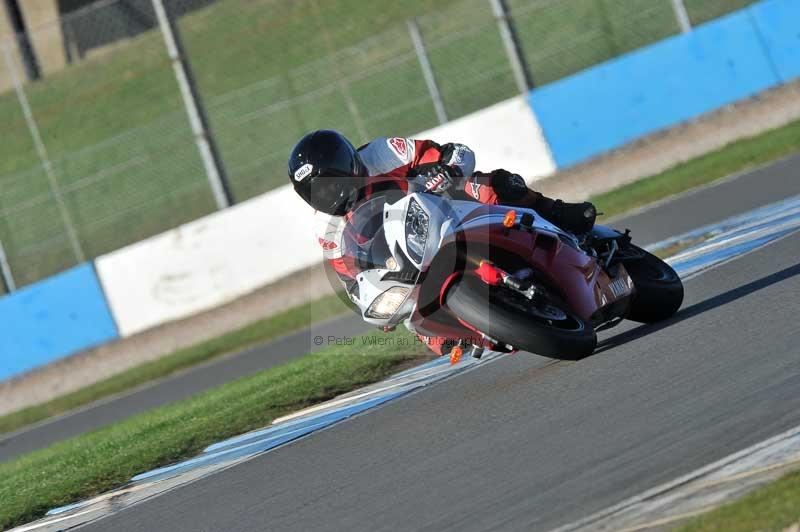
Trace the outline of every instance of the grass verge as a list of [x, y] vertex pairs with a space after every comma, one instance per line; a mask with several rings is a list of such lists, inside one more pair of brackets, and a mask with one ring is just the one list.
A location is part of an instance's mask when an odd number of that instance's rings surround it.
[[38, 518], [51, 508], [85, 498], [123, 484], [136, 474], [195, 454], [210, 444], [269, 424], [273, 419], [367, 384], [378, 381], [425, 355], [426, 348], [409, 333], [393, 333], [384, 345], [369, 345], [368, 336], [355, 339], [358, 348], [334, 346], [285, 364], [224, 385], [186, 400], [141, 414], [99, 430], [67, 440], [0, 465], [0, 530]]
[[50, 417], [55, 416], [99, 400], [131, 389], [151, 381], [165, 377], [187, 368], [207, 361], [301, 329], [317, 321], [344, 312], [346, 308], [336, 295], [330, 295], [315, 301], [282, 312], [216, 338], [181, 350], [156, 360], [137, 366], [107, 379], [44, 403], [26, 408], [0, 417], [0, 434], [7, 433]]
[[[406, 338], [406, 343], [389, 346], [334, 347], [204, 393], [193, 398], [145, 413], [88, 434], [82, 435], [0, 465], [0, 528], [35, 519], [48, 509], [107, 490], [128, 480], [132, 475], [194, 454], [210, 443], [263, 426], [277, 417], [385, 377], [425, 351], [406, 333], [394, 333], [397, 338]], [[609, 217], [800, 150], [800, 121], [737, 143], [657, 175], [593, 198]], [[311, 306], [306, 305], [142, 366], [62, 398], [0, 418], [0, 431], [7, 431], [118, 392], [209, 359], [308, 325]], [[745, 530], [770, 528], [772, 523], [789, 523], [798, 517], [789, 511], [800, 503], [800, 474], [795, 474], [693, 523], [687, 530]], [[344, 308], [333, 295], [311, 305], [323, 315], [331, 315], [322, 309]], [[744, 522], [744, 515], [761, 515], [766, 521], [737, 528], [729, 523]]]
[[731, 504], [724, 506], [695, 518], [679, 529], [682, 532], [739, 532], [783, 530], [800, 521], [800, 472], [793, 472], [772, 483], [758, 489]]
[[767, 163], [796, 152], [800, 151], [800, 120], [759, 135], [734, 142], [718, 150], [676, 166], [661, 173], [590, 198], [608, 218], [664, 198], [714, 181], [735, 173]]
[[[405, 21], [416, 14], [448, 117], [454, 119], [518, 94], [490, 4], [484, 0], [319, 1], [221, 0], [181, 17], [178, 23], [236, 198], [240, 201], [286, 183], [286, 157], [298, 138], [314, 129], [335, 127], [359, 144], [379, 135], [410, 135], [437, 126], [436, 114]], [[26, 86], [27, 95], [74, 229], [87, 257], [96, 257], [216, 210], [159, 31], [152, 30], [106, 47], [63, 69]], [[559, 2], [512, 0], [509, 5], [529, 66], [539, 86], [680, 32], [668, 1], [646, 0], [563, 0]], [[49, 184], [13, 90], [0, 94], [0, 205], [0, 236], [19, 285], [28, 284], [76, 263]], [[119, 1], [71, 16], [69, 26], [80, 33], [114, 22], [125, 25]], [[755, 0], [687, 0], [687, 8], [695, 23], [750, 4]], [[52, 40], [49, 27], [46, 34], [32, 33], [33, 44]]]
[[[311, 323], [309, 312], [313, 305], [317, 316], [328, 316], [345, 308], [336, 297], [332, 296], [263, 320], [213, 340], [177, 352], [159, 360], [142, 365], [83, 389], [48, 402], [0, 417], [0, 435], [148, 382], [205, 361], [296, 330]], [[667, 197], [714, 181], [736, 172], [772, 161], [800, 150], [800, 120], [783, 127], [733, 143], [716, 151], [679, 165], [669, 170], [591, 198], [608, 218]], [[675, 252], [678, 248], [667, 251]]]

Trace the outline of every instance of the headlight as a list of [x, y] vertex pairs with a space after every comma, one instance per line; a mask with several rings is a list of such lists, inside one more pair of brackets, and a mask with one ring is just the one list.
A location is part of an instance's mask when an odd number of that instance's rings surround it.
[[394, 315], [406, 299], [410, 291], [410, 288], [397, 286], [385, 291], [376, 298], [367, 310], [365, 316], [369, 318], [382, 319], [388, 319]]
[[411, 257], [415, 262], [420, 263], [423, 257], [426, 242], [428, 234], [429, 220], [429, 216], [414, 199], [411, 199], [408, 210], [405, 222], [406, 240], [407, 249]]

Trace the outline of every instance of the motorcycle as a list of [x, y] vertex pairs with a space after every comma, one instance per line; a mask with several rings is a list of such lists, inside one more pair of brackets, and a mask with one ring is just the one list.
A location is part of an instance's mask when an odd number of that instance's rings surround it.
[[347, 294], [365, 321], [389, 332], [401, 323], [420, 336], [454, 339], [453, 352], [469, 349], [476, 358], [486, 349], [508, 352], [521, 350], [559, 359], [577, 359], [590, 355], [597, 345], [597, 333], [628, 319], [649, 324], [668, 318], [677, 312], [683, 301], [683, 284], [673, 269], [662, 260], [632, 243], [629, 231], [621, 232], [598, 224], [589, 234], [578, 237], [555, 226], [534, 210], [447, 199], [424, 193], [413, 193], [392, 201], [384, 199], [367, 201], [354, 212], [349, 222], [357, 233], [375, 235], [366, 242], [348, 242], [346, 246], [360, 273], [347, 285]]

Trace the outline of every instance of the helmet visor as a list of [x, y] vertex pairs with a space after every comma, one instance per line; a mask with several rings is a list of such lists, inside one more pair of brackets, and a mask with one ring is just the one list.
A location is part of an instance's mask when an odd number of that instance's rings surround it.
[[303, 187], [296, 187], [297, 191], [306, 202], [317, 210], [332, 215], [340, 216], [345, 214], [357, 201], [360, 189], [364, 182], [363, 178], [347, 176], [333, 176], [327, 175], [314, 177]]

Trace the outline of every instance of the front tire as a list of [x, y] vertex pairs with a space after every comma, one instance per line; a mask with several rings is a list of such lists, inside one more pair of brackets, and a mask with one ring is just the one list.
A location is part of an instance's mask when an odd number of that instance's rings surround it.
[[450, 287], [445, 297], [446, 306], [460, 319], [479, 331], [499, 341], [510, 345], [515, 348], [558, 359], [575, 360], [591, 355], [598, 341], [592, 326], [554, 302], [536, 305], [520, 293], [503, 286], [489, 286], [474, 275], [464, 275]]
[[628, 260], [623, 263], [633, 281], [636, 292], [627, 319], [643, 323], [653, 323], [667, 319], [674, 315], [680, 309], [684, 296], [684, 288], [680, 278], [671, 266], [662, 260], [637, 246], [630, 243], [629, 247], [641, 257]]

